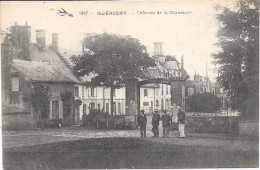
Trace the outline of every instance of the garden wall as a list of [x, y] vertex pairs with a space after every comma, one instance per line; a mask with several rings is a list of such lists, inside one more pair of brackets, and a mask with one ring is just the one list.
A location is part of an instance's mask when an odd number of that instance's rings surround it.
[[187, 132], [204, 133], [231, 133], [238, 134], [239, 132], [239, 117], [235, 116], [234, 117], [226, 116], [213, 116], [211, 117], [186, 117], [186, 124], [185, 129]]
[[19, 130], [32, 129], [34, 128], [33, 123], [32, 117], [30, 113], [15, 113], [13, 114], [3, 114], [2, 117], [2, 126], [3, 130]]

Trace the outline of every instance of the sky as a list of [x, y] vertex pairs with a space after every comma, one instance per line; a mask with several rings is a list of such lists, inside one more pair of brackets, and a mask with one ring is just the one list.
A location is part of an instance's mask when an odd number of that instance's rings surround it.
[[[140, 40], [147, 48], [148, 53], [152, 55], [154, 52], [153, 42], [163, 42], [162, 50], [164, 55], [175, 55], [180, 62], [182, 55], [184, 59], [184, 67], [192, 78], [195, 73], [206, 76], [206, 62], [208, 66], [208, 75], [212, 81], [218, 74], [214, 71], [216, 67], [212, 62], [211, 54], [219, 50], [216, 45], [217, 41], [216, 33], [219, 27], [216, 17], [216, 12], [213, 5], [219, 4], [230, 8], [234, 2], [233, 0], [200, 0], [196, 1], [186, 0], [177, 0], [161, 2], [155, 1], [121, 2], [115, 1], [111, 2], [107, 1], [85, 1], [41, 2], [26, 1], [20, 2], [0, 2], [1, 6], [1, 31], [17, 23], [19, 25], [24, 25], [26, 21], [31, 26], [32, 34], [32, 42], [35, 42], [35, 29], [46, 29], [46, 40], [47, 44], [51, 44], [51, 33], [59, 33], [59, 47], [75, 51], [81, 51], [81, 41], [85, 33], [101, 33], [105, 32], [114, 33], [118, 33], [122, 35], [129, 35]], [[73, 17], [65, 16], [61, 16], [56, 12], [62, 8], [73, 15]], [[124, 15], [97, 15], [101, 13], [115, 14], [117, 11]]]

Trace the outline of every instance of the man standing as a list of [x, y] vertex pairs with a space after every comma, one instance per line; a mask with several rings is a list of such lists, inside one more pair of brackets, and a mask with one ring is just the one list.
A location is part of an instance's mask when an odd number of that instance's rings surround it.
[[163, 137], [166, 137], [167, 139], [168, 136], [170, 124], [172, 121], [170, 115], [168, 115], [166, 110], [163, 110], [163, 114], [161, 118], [163, 127]]
[[137, 119], [138, 125], [140, 128], [141, 137], [146, 137], [146, 129], [147, 119], [145, 113], [144, 115], [144, 110], [139, 111], [142, 112], [138, 115]]
[[159, 127], [158, 129], [159, 126], [160, 116], [157, 109], [156, 111], [155, 109], [155, 113], [153, 115], [152, 119], [152, 123], [153, 129], [152, 130], [154, 134], [154, 137], [159, 137]]
[[184, 112], [181, 111], [181, 107], [178, 107], [178, 114], [177, 112], [179, 126], [179, 130], [180, 136], [178, 136], [184, 138], [185, 136], [185, 121], [186, 117]]

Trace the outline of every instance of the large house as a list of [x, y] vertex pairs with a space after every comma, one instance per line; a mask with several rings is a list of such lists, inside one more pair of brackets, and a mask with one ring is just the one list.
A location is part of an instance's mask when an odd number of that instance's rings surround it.
[[[16, 129], [35, 127], [40, 118], [32, 106], [31, 96], [33, 87], [40, 85], [50, 87], [51, 95], [49, 107], [48, 119], [60, 119], [64, 118], [64, 111], [68, 111], [63, 104], [63, 100], [61, 96], [62, 93], [70, 92], [74, 97], [74, 88], [75, 84], [79, 84], [80, 80], [75, 76], [64, 58], [60, 54], [58, 48], [58, 34], [52, 34], [52, 45], [46, 46], [45, 30], [36, 30], [36, 43], [31, 43], [31, 27], [28, 25], [21, 26], [16, 24], [17, 25], [12, 26], [10, 36], [6, 36], [5, 41], [1, 45], [2, 75], [2, 100], [3, 128]], [[66, 119], [74, 121], [73, 116], [74, 112], [73, 108], [76, 104], [71, 97], [71, 109], [66, 115]]]
[[[81, 120], [83, 114], [89, 114], [90, 109], [96, 109], [101, 110], [108, 113], [108, 114], [112, 114], [110, 108], [111, 108], [110, 95], [110, 87], [98, 87], [92, 88], [79, 84], [75, 86], [75, 98], [82, 100], [82, 105], [79, 105], [75, 112], [76, 120]], [[171, 107], [171, 89], [170, 85], [157, 83], [152, 83], [150, 84], [142, 85], [140, 88], [140, 109], [145, 110], [145, 114], [152, 114], [155, 109], [160, 111], [165, 109], [170, 111]], [[147, 73], [149, 77], [156, 78], [166, 78], [181, 77], [185, 71], [183, 67], [183, 59], [181, 64], [174, 58], [168, 61], [162, 53], [162, 43], [154, 43], [155, 47], [155, 52], [152, 58], [154, 58], [156, 62], [157, 66], [149, 69]], [[115, 89], [113, 99], [113, 115], [121, 115], [125, 114], [126, 106], [125, 86], [119, 89]], [[81, 77], [82, 82], [90, 81], [90, 77]], [[68, 52], [62, 52], [65, 54]]]

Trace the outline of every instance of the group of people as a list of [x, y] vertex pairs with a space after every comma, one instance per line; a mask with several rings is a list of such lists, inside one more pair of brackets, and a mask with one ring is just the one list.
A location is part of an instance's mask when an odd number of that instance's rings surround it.
[[[152, 119], [152, 127], [153, 125], [152, 132], [154, 133], [154, 137], [159, 137], [159, 121], [162, 121], [163, 131], [163, 137], [168, 138], [169, 136], [170, 126], [172, 122], [172, 116], [168, 115], [166, 110], [163, 110], [163, 113], [161, 117], [158, 111], [159, 110], [155, 110]], [[144, 115], [144, 110], [141, 110], [140, 113], [137, 118], [138, 125], [140, 128], [141, 137], [146, 137], [146, 129], [147, 119], [145, 113]], [[182, 110], [181, 112], [181, 107], [178, 107], [178, 113], [177, 113], [179, 128], [179, 137], [185, 137], [185, 132], [184, 134], [185, 126], [185, 114]]]

